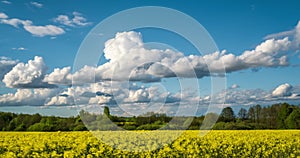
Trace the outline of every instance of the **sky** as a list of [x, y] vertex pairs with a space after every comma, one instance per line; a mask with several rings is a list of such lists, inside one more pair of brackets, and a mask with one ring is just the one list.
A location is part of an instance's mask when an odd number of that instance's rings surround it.
[[[299, 14], [300, 6], [298, 1], [257, 1], [253, 0], [245, 1], [213, 1], [205, 2], [191, 1], [183, 3], [179, 1], [91, 1], [87, 3], [83, 1], [22, 1], [0, 0], [0, 111], [5, 111], [21, 113], [40, 113], [44, 115], [70, 116], [75, 115], [82, 109], [94, 112], [101, 112], [104, 106], [110, 106], [113, 114], [126, 116], [139, 115], [150, 111], [166, 113], [170, 115], [201, 115], [210, 111], [219, 112], [223, 107], [230, 106], [237, 110], [241, 107], [248, 108], [253, 105], [259, 104], [266, 106], [274, 103], [287, 102], [298, 106], [300, 102], [300, 72], [300, 19]], [[138, 23], [147, 24], [156, 20], [161, 25], [169, 27], [157, 28], [146, 26], [127, 29]], [[136, 11], [125, 16], [126, 10], [138, 7], [145, 11], [147, 6], [152, 6], [147, 14]], [[192, 42], [191, 38], [199, 41], [200, 48]], [[200, 25], [193, 25], [188, 19], [192, 19]], [[160, 6], [161, 12], [150, 10]], [[187, 33], [174, 32], [170, 27]], [[121, 16], [113, 21], [114, 15]], [[169, 16], [168, 11], [173, 12]]]

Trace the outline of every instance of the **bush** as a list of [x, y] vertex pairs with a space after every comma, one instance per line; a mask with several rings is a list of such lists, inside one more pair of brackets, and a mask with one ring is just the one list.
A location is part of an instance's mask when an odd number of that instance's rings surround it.
[[144, 124], [146, 125], [142, 125], [136, 128], [138, 130], [155, 130], [160, 128], [161, 126], [160, 125], [150, 124]]
[[88, 129], [83, 125], [76, 125], [78, 126], [74, 127], [73, 131], [86, 131]]
[[29, 131], [53, 131], [53, 127], [50, 125], [42, 123], [35, 123], [35, 124], [31, 126], [26, 130]]

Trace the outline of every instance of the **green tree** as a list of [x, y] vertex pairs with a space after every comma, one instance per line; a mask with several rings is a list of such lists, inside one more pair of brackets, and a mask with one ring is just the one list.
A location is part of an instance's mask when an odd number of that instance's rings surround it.
[[290, 114], [292, 113], [293, 109], [289, 104], [285, 103], [283, 103], [280, 107], [277, 117], [277, 128], [280, 129], [285, 129], [287, 128], [285, 124], [285, 121]]
[[226, 122], [230, 122], [235, 120], [235, 116], [233, 111], [231, 107], [227, 107], [223, 109], [220, 115], [219, 120], [219, 121]]
[[104, 114], [108, 117], [110, 117], [110, 111], [108, 106], [105, 106], [104, 109]]
[[269, 128], [276, 129], [277, 127], [277, 119], [280, 108], [281, 105], [279, 104], [273, 104], [271, 107], [266, 110], [268, 113], [268, 117], [267, 115], [266, 121], [269, 122]]
[[242, 121], [243, 120], [247, 119], [247, 110], [245, 108], [241, 108], [238, 113], [238, 119], [239, 117]]
[[285, 121], [286, 127], [289, 129], [300, 129], [300, 110], [298, 107], [297, 109], [293, 110], [293, 112], [289, 115]]
[[256, 121], [255, 118], [255, 109], [252, 107], [250, 107], [248, 111], [248, 115], [247, 113], [249, 120], [250, 118], [250, 121], [254, 123]]
[[255, 121], [256, 123], [260, 123], [261, 115], [261, 109], [262, 109], [260, 105], [259, 104], [254, 107], [255, 109]]
[[39, 123], [37, 123], [33, 125], [28, 128], [27, 131], [54, 131], [53, 128], [53, 126], [49, 124]]

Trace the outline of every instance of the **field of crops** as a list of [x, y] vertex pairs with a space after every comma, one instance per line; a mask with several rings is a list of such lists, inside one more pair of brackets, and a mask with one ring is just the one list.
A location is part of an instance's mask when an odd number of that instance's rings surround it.
[[261, 130], [259, 131], [212, 131], [201, 137], [199, 131], [141, 131], [137, 132], [121, 131], [106, 131], [93, 133], [87, 132], [0, 132], [0, 157], [300, 157], [300, 131], [294, 130], [281, 131], [277, 130]]

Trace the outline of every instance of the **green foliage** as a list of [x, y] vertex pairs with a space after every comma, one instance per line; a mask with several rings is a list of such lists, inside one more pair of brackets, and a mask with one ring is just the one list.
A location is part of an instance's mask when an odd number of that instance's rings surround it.
[[53, 126], [48, 124], [41, 123], [37, 123], [33, 125], [28, 128], [27, 131], [53, 131]]
[[83, 125], [78, 125], [74, 127], [73, 131], [86, 131], [88, 129]]
[[285, 123], [287, 128], [290, 129], [300, 129], [300, 110], [299, 108], [294, 110], [292, 111], [294, 112], [290, 113], [290, 115], [286, 118]]
[[238, 118], [242, 120], [248, 119], [247, 118], [247, 110], [245, 108], [241, 108], [238, 113]]
[[286, 128], [285, 119], [287, 119], [287, 118], [293, 111], [292, 105], [291, 107], [289, 104], [285, 103], [283, 103], [280, 108], [279, 112], [277, 116], [277, 128], [280, 129], [284, 129]]
[[146, 125], [142, 125], [135, 129], [140, 130], [154, 130], [158, 129], [162, 127], [161, 125], [151, 124], [144, 124]]
[[104, 113], [108, 118], [110, 116], [110, 112], [108, 107], [106, 105], [104, 108]]
[[236, 118], [231, 107], [227, 107], [223, 109], [220, 115], [213, 113], [206, 114], [206, 116], [192, 117], [181, 116], [171, 117], [164, 114], [160, 114], [152, 112], [149, 112], [141, 116], [125, 117], [114, 116], [109, 113], [109, 109], [107, 106], [104, 110], [104, 114], [100, 115], [83, 111], [79, 112], [79, 116], [66, 118], [51, 116], [42, 116], [38, 114], [31, 115], [27, 114], [17, 114], [2, 112], [0, 112], [0, 130], [3, 131], [73, 131], [96, 130], [117, 130], [121, 129], [130, 130], [155, 130], [159, 129], [170, 130], [183, 130], [187, 129], [192, 130], [205, 129], [226, 130], [265, 129], [300, 129], [300, 107], [298, 106], [290, 105], [286, 103], [276, 104], [266, 107], [261, 107], [260, 105], [252, 106], [247, 110], [243, 108], [240, 109]]
[[220, 115], [219, 120], [220, 121], [226, 122], [230, 122], [235, 120], [235, 116], [233, 111], [231, 107], [227, 107], [223, 109]]

